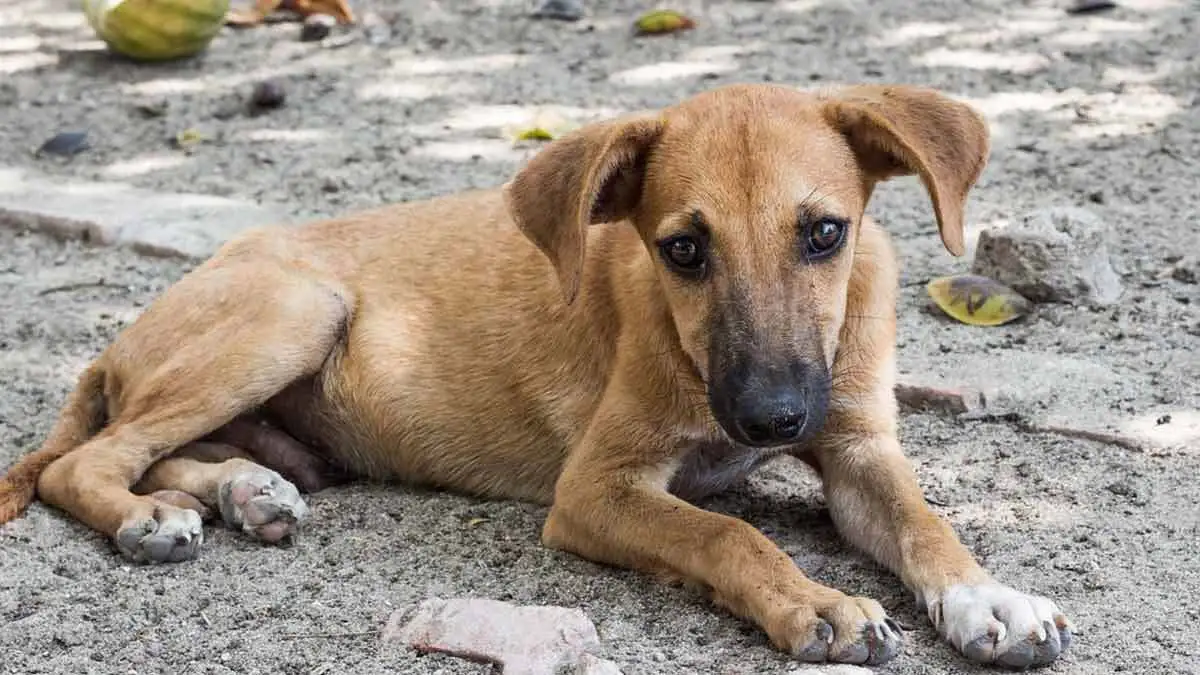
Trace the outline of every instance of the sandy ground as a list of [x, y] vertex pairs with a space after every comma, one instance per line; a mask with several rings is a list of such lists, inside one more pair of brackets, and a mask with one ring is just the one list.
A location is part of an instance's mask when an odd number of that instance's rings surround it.
[[[1036, 206], [1083, 203], [1113, 227], [1112, 253], [1128, 293], [1116, 308], [1045, 307], [1030, 321], [994, 330], [952, 324], [923, 311], [922, 281], [969, 266], [941, 249], [920, 183], [908, 179], [883, 188], [870, 209], [895, 233], [905, 266], [900, 342], [901, 369], [911, 372], [958, 370], [998, 379], [1063, 378], [1040, 405], [1067, 400], [1095, 418], [1200, 408], [1199, 287], [1162, 276], [1179, 253], [1200, 251], [1200, 132], [1195, 5], [1185, 0], [1123, 0], [1117, 12], [1069, 18], [1057, 1], [677, 2], [701, 22], [698, 30], [674, 38], [632, 39], [629, 21], [652, 5], [624, 0], [591, 3], [591, 18], [576, 24], [530, 21], [524, 5], [504, 0], [357, 4], [375, 12], [369, 39], [334, 50], [297, 42], [295, 23], [222, 35], [203, 59], [156, 67], [134, 67], [68, 44], [86, 34], [68, 0], [7, 0], [0, 8], [0, 159], [58, 175], [127, 181], [151, 188], [238, 196], [280, 205], [298, 218], [502, 182], [523, 157], [497, 130], [537, 106], [556, 105], [580, 119], [669, 103], [701, 88], [736, 81], [803, 83], [903, 81], [938, 86], [977, 103], [993, 117], [995, 153], [969, 209], [974, 228], [1011, 221]], [[484, 666], [379, 647], [377, 632], [391, 611], [432, 595], [467, 595], [583, 607], [599, 626], [605, 652], [629, 673], [785, 673], [793, 666], [756, 629], [714, 609], [691, 593], [543, 549], [536, 540], [544, 509], [392, 487], [353, 486], [314, 495], [312, 524], [291, 548], [262, 548], [234, 533], [211, 529], [200, 560], [173, 566], [130, 568], [103, 539], [41, 505], [0, 531], [0, 673], [484, 673]], [[1155, 454], [1052, 436], [1024, 434], [1006, 424], [907, 415], [902, 436], [930, 495], [989, 569], [1016, 587], [1054, 597], [1080, 625], [1078, 640], [1053, 673], [1200, 673], [1200, 452]], [[40, 443], [78, 369], [187, 266], [0, 228], [0, 466]], [[917, 674], [977, 672], [935, 637], [896, 580], [837, 541], [813, 479], [799, 467], [781, 462], [710, 507], [748, 518], [821, 582], [876, 598], [912, 630], [905, 653], [879, 672]], [[27, 151], [57, 130], [89, 128], [95, 147], [69, 162], [33, 158]], [[289, 94], [286, 107], [260, 117], [238, 114], [237, 103], [255, 80], [278, 76]], [[167, 138], [190, 127], [213, 138], [189, 155], [168, 147]], [[52, 286], [100, 280], [107, 286], [46, 293]]]

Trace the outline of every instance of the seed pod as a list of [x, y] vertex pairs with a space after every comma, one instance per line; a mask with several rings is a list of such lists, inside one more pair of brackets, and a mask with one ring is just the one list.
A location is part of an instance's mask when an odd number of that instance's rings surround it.
[[82, 0], [84, 12], [95, 33], [114, 51], [130, 58], [143, 61], [163, 61], [194, 55], [205, 49], [223, 26], [231, 0]]

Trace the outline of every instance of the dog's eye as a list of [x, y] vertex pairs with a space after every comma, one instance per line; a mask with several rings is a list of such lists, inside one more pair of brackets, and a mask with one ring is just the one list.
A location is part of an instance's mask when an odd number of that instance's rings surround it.
[[686, 235], [672, 237], [660, 243], [659, 247], [662, 255], [669, 265], [681, 272], [692, 274], [702, 271], [706, 262], [702, 243], [697, 238]]
[[809, 229], [806, 244], [806, 252], [809, 259], [817, 259], [831, 255], [844, 243], [847, 227], [845, 222], [830, 218], [823, 218], [813, 223]]

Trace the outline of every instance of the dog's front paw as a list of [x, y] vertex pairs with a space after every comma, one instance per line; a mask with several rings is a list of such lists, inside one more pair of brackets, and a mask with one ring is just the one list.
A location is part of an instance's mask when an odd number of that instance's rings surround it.
[[904, 635], [898, 624], [889, 618], [878, 603], [871, 599], [842, 596], [838, 600], [822, 605], [796, 608], [784, 613], [775, 629], [768, 631], [776, 645], [788, 651], [799, 660], [816, 663], [825, 662], [878, 665], [888, 662], [902, 650]]
[[931, 600], [928, 607], [929, 615], [940, 635], [972, 661], [978, 663], [997, 664], [1014, 668], [1025, 668], [1050, 664], [1066, 651], [1072, 640], [1072, 627], [1066, 615], [1048, 598], [1023, 593], [998, 583], [972, 585], [958, 585], [948, 588], [939, 598]]

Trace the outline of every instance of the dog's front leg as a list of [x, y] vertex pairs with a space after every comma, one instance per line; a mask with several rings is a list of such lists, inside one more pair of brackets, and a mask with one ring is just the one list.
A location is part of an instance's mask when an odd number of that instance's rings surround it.
[[598, 562], [655, 573], [710, 589], [715, 602], [762, 627], [775, 645], [804, 660], [878, 664], [890, 660], [902, 648], [902, 632], [875, 600], [851, 597], [807, 579], [784, 552], [745, 521], [700, 509], [669, 494], [665, 488], [677, 449], [661, 428], [635, 405], [621, 404], [633, 398], [612, 391], [579, 446], [572, 452], [557, 485], [555, 499], [544, 528], [543, 539], [547, 546], [572, 552]]
[[814, 455], [821, 471], [827, 503], [836, 526], [847, 539], [896, 573], [915, 595], [919, 605], [926, 609], [939, 634], [973, 661], [1021, 668], [1052, 663], [1071, 642], [1070, 623], [1054, 602], [1044, 597], [1026, 594], [997, 582], [978, 564], [947, 523], [928, 508], [910, 463], [904, 456], [894, 432], [877, 428], [876, 432], [837, 429], [822, 438]]

